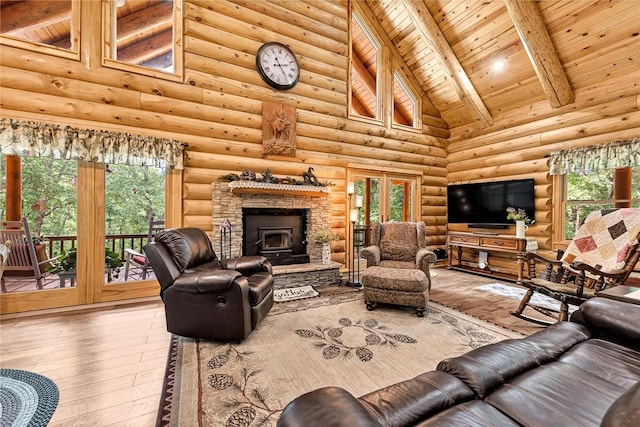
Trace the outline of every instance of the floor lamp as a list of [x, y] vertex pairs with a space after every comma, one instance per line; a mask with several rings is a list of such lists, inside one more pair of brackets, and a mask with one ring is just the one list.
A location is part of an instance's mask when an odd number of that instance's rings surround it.
[[[360, 256], [359, 251], [363, 241], [363, 230], [356, 226], [359, 219], [359, 212], [362, 205], [362, 196], [356, 196], [355, 208], [350, 209], [351, 235], [351, 247], [352, 257], [351, 268], [349, 274], [349, 278], [346, 284], [351, 287], [361, 287], [362, 285], [360, 278]], [[351, 200], [351, 195], [349, 195], [349, 200]]]

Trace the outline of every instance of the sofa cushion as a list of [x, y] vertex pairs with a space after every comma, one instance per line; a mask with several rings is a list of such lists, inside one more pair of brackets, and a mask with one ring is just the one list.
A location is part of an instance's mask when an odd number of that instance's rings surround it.
[[457, 404], [475, 399], [473, 391], [457, 378], [443, 372], [431, 371], [420, 375], [416, 377], [387, 387], [359, 398], [375, 413], [385, 426], [399, 426], [414, 425], [427, 418]]
[[640, 380], [640, 352], [618, 344], [598, 339], [592, 339], [574, 347], [563, 355], [560, 359], [563, 363], [571, 364], [579, 367], [589, 372], [593, 375], [598, 376], [610, 382], [627, 388], [632, 386]]
[[530, 426], [562, 427], [577, 426], [598, 426], [609, 408], [627, 389], [601, 378], [580, 367], [560, 362], [554, 362], [539, 368], [526, 372], [510, 381], [487, 397], [485, 401], [506, 413], [520, 424]]
[[415, 425], [418, 427], [433, 427], [437, 426], [444, 427], [460, 426], [469, 427], [500, 427], [521, 426], [511, 419], [508, 415], [503, 413], [494, 407], [482, 401], [477, 400], [468, 402], [458, 405], [432, 417], [425, 421]]
[[505, 340], [498, 343], [487, 345], [469, 352], [462, 356], [443, 360], [438, 365], [436, 369], [452, 374], [464, 381], [480, 398], [484, 398], [511, 379], [527, 371], [556, 360], [564, 353], [575, 345], [588, 339], [589, 335], [584, 326], [567, 322], [555, 324], [524, 339], [517, 339]]

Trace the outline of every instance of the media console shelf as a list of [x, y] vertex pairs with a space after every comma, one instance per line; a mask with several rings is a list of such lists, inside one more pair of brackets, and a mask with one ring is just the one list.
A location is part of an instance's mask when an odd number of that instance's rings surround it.
[[[538, 245], [536, 239], [518, 238], [513, 236], [482, 232], [448, 232], [448, 247], [449, 269], [453, 269], [513, 281], [520, 283], [522, 279], [523, 263], [525, 252], [537, 250]], [[487, 258], [484, 266], [471, 267], [462, 263], [462, 252], [463, 248], [468, 248], [489, 254], [495, 252], [510, 254], [515, 256], [517, 263], [517, 275], [491, 270], [491, 260]], [[456, 257], [457, 263], [454, 264], [453, 252], [454, 246], [456, 249]], [[479, 260], [479, 265], [484, 261]]]

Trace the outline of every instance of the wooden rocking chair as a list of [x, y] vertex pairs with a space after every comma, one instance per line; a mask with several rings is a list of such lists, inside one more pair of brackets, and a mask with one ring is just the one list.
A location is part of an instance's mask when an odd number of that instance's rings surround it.
[[1, 286], [2, 292], [6, 292], [5, 278], [10, 276], [22, 279], [26, 278], [35, 280], [37, 290], [43, 289], [43, 279], [47, 272], [46, 266], [51, 266], [55, 258], [42, 260], [39, 262], [34, 242], [30, 233], [28, 222], [25, 217], [20, 221], [0, 221], [0, 241], [9, 241], [11, 247], [3, 275], [1, 279]]
[[[623, 208], [621, 209], [599, 210], [589, 214], [560, 259], [550, 260], [534, 253], [527, 253], [524, 259], [528, 277], [523, 279], [522, 285], [529, 289], [521, 301], [517, 310], [510, 314], [538, 324], [547, 325], [552, 323], [523, 314], [524, 308], [529, 307], [549, 317], [555, 317], [557, 321], [568, 320], [568, 309], [570, 304], [578, 306], [588, 299], [594, 297], [605, 288], [623, 284], [628, 278], [640, 258], [640, 208]], [[560, 309], [556, 311], [531, 303], [531, 298], [535, 292], [555, 299], [560, 302]], [[545, 264], [544, 268], [540, 271], [535, 262], [541, 262]], [[536, 278], [536, 271], [541, 272]]]
[[[125, 249], [125, 253], [126, 251], [125, 264], [124, 281], [128, 281], [130, 275], [135, 271], [139, 274], [140, 280], [144, 280], [152, 270], [150, 265], [146, 256], [140, 252], [130, 248]], [[165, 229], [165, 224], [164, 219], [154, 219], [151, 216], [149, 223], [148, 234], [146, 244], [153, 242], [157, 233]]]

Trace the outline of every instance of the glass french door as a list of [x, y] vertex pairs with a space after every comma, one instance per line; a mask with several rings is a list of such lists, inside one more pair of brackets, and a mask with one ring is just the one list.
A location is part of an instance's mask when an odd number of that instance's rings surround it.
[[409, 222], [418, 220], [420, 216], [419, 205], [419, 191], [420, 177], [416, 176], [370, 171], [352, 171], [350, 181], [354, 182], [354, 197], [353, 206], [359, 209], [358, 225], [368, 226], [374, 222], [399, 221]]

